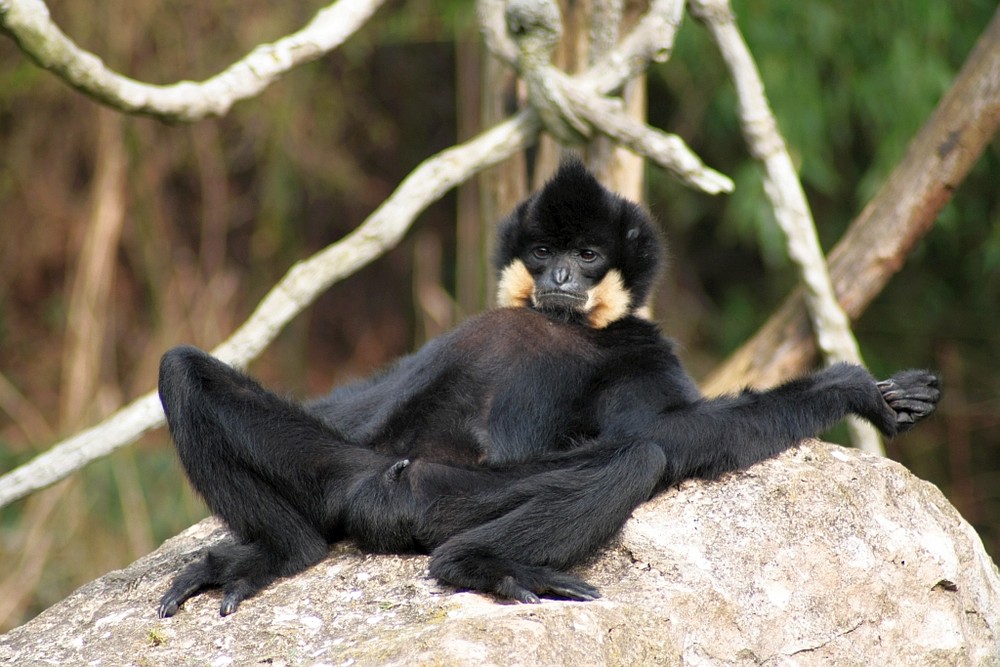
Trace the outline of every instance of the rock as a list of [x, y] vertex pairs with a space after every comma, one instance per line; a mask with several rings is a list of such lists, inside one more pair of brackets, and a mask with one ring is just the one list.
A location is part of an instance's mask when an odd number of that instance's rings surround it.
[[1000, 577], [977, 535], [934, 486], [915, 478], [898, 464], [812, 440], [778, 458], [714, 482], [688, 482], [639, 508], [614, 544], [579, 571], [606, 596], [591, 603], [547, 602], [540, 605], [503, 604], [483, 595], [450, 590], [427, 578], [425, 556], [366, 556], [349, 545], [334, 546], [328, 559], [301, 575], [276, 583], [228, 617], [218, 616], [219, 594], [214, 592], [191, 599], [173, 619], [158, 619], [154, 610], [172, 575], [224, 532], [213, 519], [194, 526], [135, 564], [90, 583], [30, 622], [0, 637], [0, 663], [16, 665], [437, 665], [798, 665], [1000, 665]]

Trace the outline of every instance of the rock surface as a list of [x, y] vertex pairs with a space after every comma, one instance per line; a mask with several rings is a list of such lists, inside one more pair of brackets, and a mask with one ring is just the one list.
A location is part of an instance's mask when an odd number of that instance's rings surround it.
[[934, 486], [916, 479], [898, 464], [819, 442], [809, 442], [781, 457], [713, 483], [688, 482], [639, 508], [616, 542], [579, 572], [606, 596], [592, 603], [546, 602], [540, 605], [501, 604], [487, 596], [455, 592], [427, 578], [425, 556], [366, 556], [349, 545], [336, 545], [328, 559], [301, 575], [276, 583], [228, 617], [218, 616], [219, 594], [210, 593], [191, 599], [173, 619], [157, 619], [154, 607], [174, 572], [224, 532], [212, 519], [196, 525], [137, 562], [85, 586], [32, 621], [0, 637], [0, 663], [15, 665], [478, 665], [841, 665], [1000, 665], [1000, 577], [977, 535]]

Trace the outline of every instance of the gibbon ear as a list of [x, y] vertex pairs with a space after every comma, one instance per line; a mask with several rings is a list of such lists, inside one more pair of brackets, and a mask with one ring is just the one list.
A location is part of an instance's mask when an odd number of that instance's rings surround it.
[[664, 257], [664, 242], [662, 237], [647, 211], [642, 207], [630, 201], [617, 197], [620, 207], [618, 221], [621, 231], [621, 257], [620, 268], [624, 282], [631, 293], [630, 310], [635, 311], [647, 305], [651, 289], [659, 278]]

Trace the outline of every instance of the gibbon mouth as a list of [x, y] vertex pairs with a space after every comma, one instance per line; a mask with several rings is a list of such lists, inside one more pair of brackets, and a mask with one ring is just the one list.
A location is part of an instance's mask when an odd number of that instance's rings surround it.
[[541, 304], [568, 307], [577, 307], [586, 303], [587, 297], [586, 293], [581, 293], [550, 289], [542, 291], [536, 292], [534, 296], [536, 302]]

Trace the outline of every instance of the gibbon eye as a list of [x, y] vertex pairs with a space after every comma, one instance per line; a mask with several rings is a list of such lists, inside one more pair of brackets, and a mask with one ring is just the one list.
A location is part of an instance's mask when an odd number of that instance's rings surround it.
[[533, 249], [532, 253], [536, 258], [541, 259], [545, 259], [551, 256], [551, 251], [548, 247], [540, 246]]
[[598, 258], [598, 254], [596, 251], [589, 249], [583, 249], [579, 251], [579, 256], [582, 261], [589, 263], [594, 261]]

